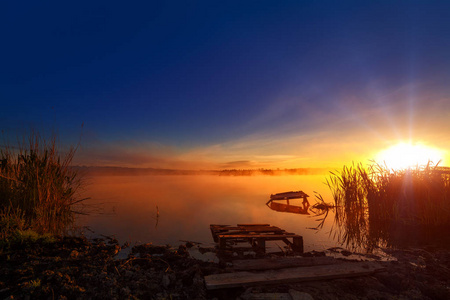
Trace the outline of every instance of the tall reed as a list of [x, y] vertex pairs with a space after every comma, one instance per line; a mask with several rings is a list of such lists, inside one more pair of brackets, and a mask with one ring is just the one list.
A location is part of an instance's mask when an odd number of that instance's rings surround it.
[[331, 177], [327, 179], [327, 183], [331, 190], [335, 203], [335, 223], [339, 229], [334, 231], [338, 236], [339, 240], [346, 244], [347, 246], [356, 247], [359, 245], [367, 243], [368, 228], [367, 203], [367, 190], [366, 186], [367, 182], [366, 173], [361, 164], [349, 166], [344, 166], [341, 172], [331, 172]]
[[32, 133], [28, 138], [19, 143], [19, 147], [3, 146], [0, 150], [0, 210], [3, 221], [16, 219], [20, 216], [22, 227], [30, 228], [40, 233], [52, 233], [57, 234], [64, 233], [73, 223], [73, 216], [72, 206], [80, 200], [76, 200], [76, 192], [80, 184], [77, 174], [70, 166], [76, 150], [73, 146], [64, 156], [57, 150], [56, 135], [47, 141], [36, 133]]
[[448, 169], [429, 163], [425, 166], [394, 171], [385, 166], [374, 163], [365, 168], [360, 164], [349, 167], [344, 166], [343, 170], [339, 172], [333, 172], [327, 182], [332, 192], [336, 207], [335, 223], [339, 227], [338, 234], [340, 241], [351, 247], [362, 246], [370, 249], [380, 244], [389, 245], [398, 244], [402, 242], [423, 240], [430, 237], [443, 229], [450, 230], [450, 173]]

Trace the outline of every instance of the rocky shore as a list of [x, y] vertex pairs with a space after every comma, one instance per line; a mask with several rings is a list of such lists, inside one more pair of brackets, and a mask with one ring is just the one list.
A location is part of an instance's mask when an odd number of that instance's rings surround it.
[[[386, 250], [394, 259], [390, 261], [379, 261], [386, 269], [371, 276], [287, 284], [208, 291], [205, 287], [203, 276], [224, 272], [228, 265], [221, 263], [206, 262], [190, 257], [188, 248], [192, 246], [191, 242], [174, 249], [168, 246], [155, 246], [147, 243], [133, 247], [127, 258], [117, 259], [116, 254], [128, 245], [121, 245], [113, 238], [98, 239], [91, 241], [83, 237], [62, 237], [51, 243], [38, 242], [16, 245], [0, 253], [0, 299], [261, 299], [262, 295], [266, 297], [282, 296], [286, 299], [450, 299], [450, 251], [443, 249], [429, 247], [399, 250]], [[315, 251], [304, 255], [325, 255]]]

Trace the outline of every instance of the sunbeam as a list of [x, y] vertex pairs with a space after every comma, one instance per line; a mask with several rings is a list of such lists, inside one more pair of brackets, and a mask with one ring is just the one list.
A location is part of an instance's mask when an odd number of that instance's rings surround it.
[[399, 143], [395, 145], [383, 150], [379, 152], [376, 158], [376, 162], [385, 165], [390, 169], [399, 170], [405, 169], [412, 168], [425, 165], [429, 163], [437, 164], [443, 160], [443, 151], [438, 149], [420, 144], [404, 143]]

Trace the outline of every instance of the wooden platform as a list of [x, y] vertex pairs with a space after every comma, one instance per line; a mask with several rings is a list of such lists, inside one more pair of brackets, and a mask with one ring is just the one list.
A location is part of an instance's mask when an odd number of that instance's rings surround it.
[[320, 280], [369, 275], [385, 269], [378, 264], [371, 262], [349, 262], [337, 264], [329, 265], [324, 265], [305, 267], [288, 268], [277, 270], [272, 270], [260, 272], [240, 272], [217, 274], [205, 276], [206, 287], [208, 290], [246, 286], [266, 284], [283, 284], [296, 282]]
[[239, 243], [249, 243], [252, 249], [258, 252], [266, 252], [266, 241], [274, 241], [278, 240], [283, 242], [290, 247], [293, 251], [301, 253], [303, 252], [303, 240], [302, 236], [287, 232], [281, 228], [267, 224], [239, 224], [236, 226], [211, 224], [210, 229], [214, 240], [218, 245], [220, 250], [231, 249], [233, 245], [237, 245]]

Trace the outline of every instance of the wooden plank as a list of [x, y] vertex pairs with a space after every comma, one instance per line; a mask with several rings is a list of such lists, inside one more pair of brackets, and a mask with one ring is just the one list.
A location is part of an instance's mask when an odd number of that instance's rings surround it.
[[279, 228], [280, 227], [272, 226], [262, 226], [258, 225], [252, 226], [240, 226], [236, 227], [226, 226], [222, 227], [218, 225], [210, 225], [210, 228], [213, 235], [216, 234], [221, 233], [228, 234], [232, 233], [236, 233], [263, 232], [283, 232], [285, 231]]
[[227, 239], [219, 238], [218, 242], [219, 244], [219, 248], [221, 249], [225, 249], [227, 245], [226, 240]]
[[241, 227], [226, 225], [217, 225], [211, 224], [210, 227], [210, 229], [219, 230], [227, 230], [238, 229]]
[[259, 259], [237, 260], [232, 261], [234, 270], [262, 270], [279, 269], [293, 267], [301, 267], [323, 265], [327, 265], [339, 263], [343, 262], [332, 257], [280, 257], [278, 258], [263, 258]]
[[267, 230], [273, 230], [278, 231], [283, 230], [276, 226], [264, 225], [253, 225], [251, 226], [238, 226], [241, 230], [250, 231]]
[[294, 282], [310, 281], [369, 275], [377, 271], [385, 269], [375, 262], [350, 262], [341, 264], [305, 267], [291, 268], [272, 270], [257, 273], [251, 272], [239, 272], [219, 274], [210, 275], [205, 277], [206, 288], [209, 290], [225, 288], [266, 284], [282, 284]]
[[233, 227], [229, 225], [222, 225], [210, 224], [210, 230], [213, 237], [214, 242], [218, 243], [218, 234], [223, 233], [229, 232], [231, 230], [238, 230], [241, 228], [237, 227]]
[[270, 229], [258, 229], [256, 230], [250, 230], [252, 231], [247, 230], [243, 230], [239, 231], [240, 230], [234, 231], [222, 232], [218, 232], [218, 234], [223, 235], [248, 235], [262, 233], [282, 234], [284, 234], [284, 231], [282, 230]]
[[240, 224], [236, 227], [227, 225], [215, 225], [211, 224], [210, 229], [213, 237], [219, 234], [247, 234], [253, 232], [271, 232], [282, 233], [285, 231], [280, 228], [275, 226], [271, 226], [268, 224]]
[[304, 252], [303, 241], [303, 237], [301, 236], [296, 236], [294, 237], [293, 238], [292, 249], [295, 251], [302, 253]]
[[278, 227], [274, 226], [254, 226], [252, 227], [241, 227], [241, 230], [249, 232], [256, 232], [263, 231], [261, 232], [269, 231], [280, 232], [284, 231], [284, 230]]
[[289, 293], [249, 293], [241, 295], [240, 299], [251, 300], [291, 300], [293, 299]]
[[282, 234], [233, 234], [229, 234], [231, 235], [225, 234], [220, 234], [218, 235], [219, 239], [241, 239], [250, 238], [248, 239], [257, 238], [263, 238], [268, 240], [273, 239], [277, 239], [277, 240], [285, 238], [288, 238], [301, 237], [301, 236], [290, 233], [286, 233]]
[[254, 248], [257, 248], [259, 252], [260, 251], [264, 253], [265, 253], [265, 249], [266, 245], [265, 243], [265, 239], [256, 239], [252, 244], [252, 246], [257, 246]]
[[[224, 249], [227, 245], [227, 240], [235, 243], [244, 242], [248, 242], [255, 246], [255, 242], [257, 242], [260, 249], [263, 244], [265, 247], [265, 241], [273, 241], [280, 240], [287, 244], [291, 246], [294, 251], [301, 253], [303, 252], [303, 238], [300, 236], [292, 234], [292, 235], [285, 234], [281, 235], [269, 234], [260, 234], [238, 235], [224, 235], [220, 234], [218, 237], [219, 248]], [[292, 238], [293, 240], [291, 243], [287, 238]]]

